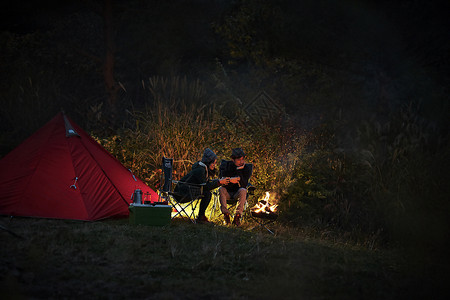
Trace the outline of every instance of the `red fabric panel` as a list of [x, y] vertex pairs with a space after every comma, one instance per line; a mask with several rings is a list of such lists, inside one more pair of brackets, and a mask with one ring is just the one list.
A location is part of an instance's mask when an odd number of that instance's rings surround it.
[[[88, 151], [101, 167], [105, 175], [117, 189], [123, 199], [129, 203], [132, 203], [131, 197], [135, 189], [141, 189], [143, 193], [143, 198], [148, 193], [150, 196], [152, 202], [158, 201], [158, 194], [149, 187], [140, 179], [135, 175], [134, 175], [126, 168], [113, 156], [100, 145], [90, 136], [79, 128], [75, 123], [71, 122], [74, 127], [82, 138], [82, 142]], [[128, 209], [127, 214], [128, 216]]]
[[78, 178], [78, 189], [82, 196], [82, 203], [88, 213], [89, 219], [95, 220], [105, 218], [112, 215], [124, 215], [124, 212], [128, 211], [128, 205], [122, 200], [120, 195], [105, 175], [101, 168], [91, 155], [86, 155], [86, 149], [81, 141], [84, 137], [80, 138], [76, 137], [70, 137], [68, 140], [70, 144], [70, 149], [73, 162], [73, 167]]
[[[84, 220], [96, 220], [114, 216], [127, 216], [131, 196], [135, 188], [139, 188], [145, 193], [150, 192], [154, 201], [158, 198], [157, 194], [137, 178], [134, 180], [131, 173], [115, 158], [86, 133], [74, 123], [70, 121], [80, 137], [76, 136], [66, 137], [63, 114], [61, 113], [54, 118], [0, 161], [0, 214], [22, 216]], [[77, 188], [71, 188], [74, 182]], [[75, 183], [75, 177], [79, 178]]]
[[[12, 152], [10, 155], [1, 160], [10, 166], [10, 174], [14, 174], [11, 178], [9, 186], [5, 186], [3, 170], [0, 176], [0, 191], [8, 190], [11, 194], [0, 198], [0, 212], [4, 214], [24, 216], [87, 220], [87, 214], [84, 208], [80, 205], [81, 195], [77, 191], [69, 188], [73, 183], [74, 174], [70, 155], [67, 150], [67, 142], [60, 136], [66, 134], [61, 122], [62, 118], [57, 116], [45, 126], [42, 130], [38, 131]], [[14, 167], [16, 163], [20, 168]], [[3, 206], [8, 202], [8, 207]], [[21, 180], [17, 180], [20, 176]]]

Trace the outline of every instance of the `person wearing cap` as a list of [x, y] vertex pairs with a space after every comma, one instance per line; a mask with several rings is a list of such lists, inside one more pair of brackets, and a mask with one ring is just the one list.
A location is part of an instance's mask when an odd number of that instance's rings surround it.
[[252, 173], [252, 169], [251, 165], [245, 163], [245, 154], [242, 148], [232, 149], [231, 157], [231, 161], [223, 160], [220, 166], [220, 170], [221, 176], [230, 178], [229, 183], [226, 183], [219, 188], [219, 196], [221, 207], [221, 211], [224, 215], [224, 220], [227, 225], [231, 224], [230, 216], [230, 212], [227, 207], [227, 199], [233, 199], [239, 201], [233, 221], [233, 225], [240, 226], [240, 222], [247, 198], [247, 187]]
[[[217, 160], [217, 156], [210, 148], [206, 148], [203, 153], [202, 159], [193, 164], [190, 172], [180, 179], [181, 182], [199, 184], [207, 183], [203, 188], [203, 198], [201, 199], [199, 211], [196, 222], [201, 224], [210, 223], [205, 214], [205, 213], [211, 199], [211, 190], [225, 184], [229, 183], [230, 178], [214, 179], [210, 178], [214, 176]], [[174, 192], [181, 196], [177, 201], [184, 202], [191, 201], [191, 194], [187, 185], [182, 183], [180, 183], [175, 186]]]

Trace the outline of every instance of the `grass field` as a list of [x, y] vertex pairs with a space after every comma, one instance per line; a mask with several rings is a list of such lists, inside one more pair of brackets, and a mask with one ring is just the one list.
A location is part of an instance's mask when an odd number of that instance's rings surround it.
[[412, 251], [369, 249], [350, 243], [338, 242], [301, 230], [274, 225], [275, 236], [257, 228], [251, 228], [248, 222], [239, 228], [216, 225], [196, 225], [180, 220], [174, 220], [170, 226], [158, 227], [129, 225], [127, 219], [92, 222], [23, 218], [0, 217], [0, 224], [15, 233], [18, 237], [5, 230], [0, 230], [0, 299], [279, 299], [444, 299], [446, 266], [429, 262], [426, 257]]

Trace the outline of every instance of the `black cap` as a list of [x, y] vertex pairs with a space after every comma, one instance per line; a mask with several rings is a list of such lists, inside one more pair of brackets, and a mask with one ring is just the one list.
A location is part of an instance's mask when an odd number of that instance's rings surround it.
[[245, 157], [245, 154], [243, 150], [241, 149], [243, 148], [236, 148], [232, 150], [231, 158], [234, 159], [242, 157]]

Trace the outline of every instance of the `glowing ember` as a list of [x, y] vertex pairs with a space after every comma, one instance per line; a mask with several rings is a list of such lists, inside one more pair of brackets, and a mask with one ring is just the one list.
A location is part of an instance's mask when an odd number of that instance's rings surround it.
[[254, 207], [252, 208], [251, 209], [253, 213], [258, 214], [264, 213], [267, 214], [275, 213], [278, 205], [270, 205], [269, 201], [270, 197], [270, 193], [268, 192], [266, 192], [266, 194], [264, 198], [258, 201]]

